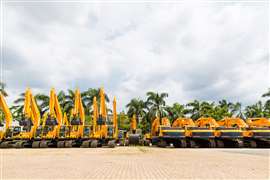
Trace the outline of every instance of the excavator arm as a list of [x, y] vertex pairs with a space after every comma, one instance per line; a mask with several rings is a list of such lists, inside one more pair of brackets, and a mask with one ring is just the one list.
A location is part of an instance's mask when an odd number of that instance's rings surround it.
[[16, 134], [13, 138], [31, 139], [34, 135], [40, 123], [40, 113], [35, 99], [30, 89], [28, 87], [25, 93], [25, 98], [23, 111], [24, 117], [25, 118], [20, 121], [20, 125], [23, 126], [23, 131], [21, 131], [17, 136]]
[[84, 108], [82, 103], [81, 96], [79, 89], [77, 89], [76, 88], [75, 93], [74, 107], [71, 112], [72, 116], [72, 119], [70, 123], [71, 130], [70, 133], [70, 138], [79, 138], [83, 136], [83, 130], [85, 122], [85, 115]]
[[133, 114], [130, 125], [131, 132], [135, 133], [137, 128], [137, 123], [136, 116], [137, 115]]
[[160, 123], [160, 118], [159, 117], [155, 117], [157, 118], [153, 120], [151, 127], [151, 136], [157, 136], [158, 134]]
[[42, 129], [45, 130], [45, 127], [50, 127], [48, 131], [46, 129], [46, 133], [44, 134], [43, 132], [43, 138], [47, 139], [51, 139], [56, 137], [59, 132], [60, 128], [62, 124], [63, 118], [62, 111], [54, 88], [52, 88], [50, 92], [49, 111], [49, 113], [45, 113], [44, 115]]
[[5, 134], [8, 130], [10, 127], [12, 120], [12, 115], [10, 109], [8, 107], [3, 95], [1, 93], [0, 95], [0, 106], [4, 113], [5, 117], [5, 128], [4, 132], [2, 131], [0, 131], [0, 139], [2, 139], [5, 135]]
[[93, 131], [92, 136], [96, 137], [97, 135], [96, 131], [97, 132], [98, 131], [97, 126], [97, 122], [99, 115], [97, 102], [97, 98], [95, 97], [94, 96], [93, 103]]
[[113, 122], [114, 134], [113, 136], [116, 140], [118, 137], [118, 128], [117, 113], [116, 103], [116, 99], [114, 96], [113, 105]]
[[4, 113], [6, 122], [5, 124], [6, 124], [5, 128], [6, 130], [9, 129], [10, 126], [12, 121], [12, 114], [9, 108], [8, 107], [8, 106], [5, 100], [3, 95], [1, 93], [0, 95], [0, 106]]

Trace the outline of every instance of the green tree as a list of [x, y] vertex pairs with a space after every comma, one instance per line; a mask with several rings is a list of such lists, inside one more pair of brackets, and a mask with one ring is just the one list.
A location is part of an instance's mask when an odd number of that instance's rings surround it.
[[143, 100], [137, 99], [132, 99], [126, 106], [127, 109], [128, 107], [127, 114], [130, 119], [135, 114], [136, 116], [137, 124], [139, 124], [139, 119], [144, 116], [146, 112], [145, 111], [145, 102]]
[[262, 96], [263, 98], [267, 98], [267, 99], [264, 105], [264, 113], [266, 117], [270, 118], [270, 89], [269, 87], [268, 92], [264, 93]]
[[8, 94], [5, 89], [6, 88], [6, 84], [2, 82], [0, 82], [0, 90], [1, 94], [5, 97], [9, 95]]
[[260, 101], [259, 101], [253, 105], [247, 106], [245, 109], [245, 117], [248, 118], [260, 117], [264, 117], [265, 116], [264, 111], [264, 106], [262, 102]]
[[186, 108], [185, 110], [185, 105], [182, 105], [178, 103], [175, 103], [171, 106], [166, 106], [165, 109], [167, 113], [168, 117], [170, 120], [172, 122], [178, 118], [181, 117], [185, 117], [185, 116], [188, 112]]
[[[96, 97], [99, 104], [100, 100], [100, 95], [99, 97], [100, 92], [100, 88], [97, 89], [93, 88], [89, 88], [89, 89], [81, 93], [82, 100], [85, 110], [86, 115], [90, 115], [92, 112], [93, 98]], [[105, 100], [108, 104], [110, 101], [110, 100], [107, 94], [105, 92]], [[111, 112], [110, 108], [109, 110], [108, 108], [108, 112]]]
[[194, 100], [194, 101], [187, 104], [188, 110], [187, 110], [190, 115], [190, 116], [193, 120], [197, 120], [198, 119], [201, 117], [210, 117], [214, 116], [215, 105], [214, 102], [213, 102], [210, 103], [205, 101], [201, 102], [197, 101], [199, 100]]
[[151, 92], [147, 92], [147, 97], [146, 106], [147, 106], [149, 111], [149, 115], [153, 117], [154, 116], [159, 116], [161, 120], [161, 118], [166, 115], [165, 106], [166, 108], [166, 103], [165, 98], [169, 97], [168, 96], [168, 93], [160, 93]]
[[50, 97], [46, 95], [40, 93], [36, 95], [35, 94], [35, 99], [36, 99], [39, 110], [40, 110], [41, 115], [42, 117], [44, 113], [49, 111], [49, 105]]
[[10, 108], [13, 116], [15, 120], [18, 120], [23, 118], [23, 113], [24, 103], [25, 97], [25, 93], [21, 93], [17, 99], [13, 102], [15, 104]]
[[130, 126], [129, 119], [128, 115], [125, 114], [124, 111], [123, 111], [118, 114], [118, 118], [119, 124], [118, 122], [119, 129], [127, 130], [128, 131]]
[[73, 92], [71, 89], [66, 90], [69, 92], [65, 95], [65, 100], [63, 104], [63, 111], [66, 112], [68, 117], [70, 117], [71, 109], [74, 108], [75, 96], [74, 90]]

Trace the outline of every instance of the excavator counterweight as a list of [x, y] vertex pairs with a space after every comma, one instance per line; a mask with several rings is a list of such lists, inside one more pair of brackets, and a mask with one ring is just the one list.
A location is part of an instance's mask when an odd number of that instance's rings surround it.
[[259, 118], [250, 118], [246, 120], [246, 124], [250, 127], [246, 128], [245, 137], [245, 142], [247, 142], [251, 148], [261, 147], [265, 148], [270, 148], [270, 119], [261, 117]]

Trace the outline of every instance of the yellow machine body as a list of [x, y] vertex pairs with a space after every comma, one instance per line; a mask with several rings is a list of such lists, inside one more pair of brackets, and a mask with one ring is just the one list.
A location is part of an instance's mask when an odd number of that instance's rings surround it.
[[246, 120], [246, 122], [249, 127], [248, 129], [247, 127], [246, 137], [251, 137], [258, 136], [258, 135], [263, 137], [264, 136], [268, 138], [270, 138], [270, 119], [262, 117], [260, 118], [250, 118]]
[[[49, 111], [49, 113], [45, 113], [42, 119], [43, 119], [42, 129], [41, 138], [44, 139], [55, 139], [57, 136], [63, 120], [63, 116], [61, 108], [54, 88], [52, 88], [50, 92]], [[49, 120], [57, 122], [55, 123], [57, 124], [49, 125], [47, 124]], [[47, 129], [45, 134], [45, 128]]]
[[21, 130], [18, 134], [12, 136], [12, 139], [32, 139], [34, 136], [37, 128], [40, 122], [40, 113], [36, 103], [36, 101], [30, 89], [28, 88], [25, 93], [24, 110], [23, 108], [24, 117], [26, 120], [30, 120], [32, 124], [30, 127], [23, 126]]

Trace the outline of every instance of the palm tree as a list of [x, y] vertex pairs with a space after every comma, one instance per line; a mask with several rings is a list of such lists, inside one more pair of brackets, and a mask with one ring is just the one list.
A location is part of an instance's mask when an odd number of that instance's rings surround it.
[[247, 106], [245, 109], [245, 114], [246, 118], [262, 117], [264, 117], [265, 113], [264, 115], [264, 107], [261, 101], [259, 101], [253, 105]]
[[143, 117], [145, 114], [146, 113], [145, 108], [145, 102], [143, 100], [137, 99], [135, 99], [135, 98], [131, 100], [126, 106], [128, 109], [127, 114], [130, 119], [135, 113], [136, 116], [137, 124], [139, 124], [139, 117]]
[[192, 119], [195, 120], [196, 120], [201, 117], [201, 104], [198, 100], [194, 100], [194, 101], [187, 104], [186, 106], [189, 107], [188, 112], [191, 116]]
[[0, 91], [4, 97], [8, 96], [8, 95], [5, 89], [6, 85], [5, 83], [1, 82], [0, 83]]
[[49, 110], [50, 97], [46, 95], [40, 93], [40, 94], [35, 95], [35, 99], [36, 99], [39, 110], [40, 110], [41, 116], [46, 112]]
[[[217, 105], [214, 108], [212, 116], [214, 118], [217, 120], [220, 120], [224, 118], [225, 117], [230, 117], [233, 115], [232, 111], [234, 106], [233, 107], [233, 103], [229, 102], [226, 101], [228, 100], [226, 100], [222, 99], [224, 100], [219, 101]], [[233, 110], [236, 111], [236, 110], [237, 109]]]
[[71, 89], [68, 89], [68, 93], [69, 94], [65, 95], [65, 100], [63, 104], [64, 106], [63, 111], [64, 109], [64, 113], [65, 111], [69, 117], [70, 115], [71, 109], [74, 108], [75, 94]]
[[264, 105], [264, 110], [265, 108], [264, 112], [265, 110], [265, 115], [266, 117], [270, 117], [270, 93], [270, 89], [269, 87], [268, 92], [265, 93], [261, 96], [264, 98], [269, 98], [269, 99], [267, 99]]
[[270, 97], [270, 87], [267, 92], [262, 95], [262, 97]]
[[201, 112], [200, 114], [204, 117], [210, 117], [214, 116], [215, 111], [214, 110], [215, 104], [216, 103], [212, 102], [211, 103], [203, 101], [200, 106], [201, 108]]
[[210, 117], [216, 115], [214, 114], [215, 110], [215, 106], [214, 102], [213, 102], [210, 103], [205, 101], [201, 102], [197, 101], [199, 100], [194, 100], [194, 101], [187, 104], [187, 107], [189, 107], [188, 112], [191, 116], [192, 119], [195, 120], [199, 119], [201, 117]]
[[237, 103], [232, 103], [231, 108], [230, 106], [230, 111], [232, 115], [232, 116], [239, 117], [243, 118], [242, 108], [242, 104], [239, 102], [235, 102]]
[[60, 106], [63, 111], [64, 109], [64, 108], [66, 100], [66, 95], [64, 91], [62, 89], [57, 95], [59, 103]]
[[149, 109], [150, 115], [159, 116], [160, 118], [160, 119], [166, 114], [165, 111], [166, 103], [165, 98], [168, 97], [168, 93], [160, 93], [151, 92], [147, 92], [147, 98], [146, 105]]
[[19, 98], [14, 101], [14, 105], [10, 108], [13, 116], [16, 120], [22, 119], [23, 115], [24, 102], [25, 98], [25, 93], [21, 93], [19, 96]]
[[184, 117], [188, 112], [185, 108], [185, 105], [182, 105], [178, 103], [174, 103], [173, 106], [169, 106], [165, 107], [165, 109], [167, 113], [170, 120], [173, 121], [178, 118], [180, 117]]
[[[99, 102], [100, 98], [99, 96], [100, 92], [100, 88], [97, 89], [93, 88], [89, 88], [88, 90], [81, 93], [82, 99], [83, 104], [85, 109], [86, 115], [90, 115], [91, 113], [91, 109], [93, 102], [93, 98], [96, 97], [97, 97], [97, 101]], [[105, 92], [105, 100], [106, 102], [110, 102], [108, 95]], [[108, 113], [109, 112], [112, 110], [108, 109]]]

